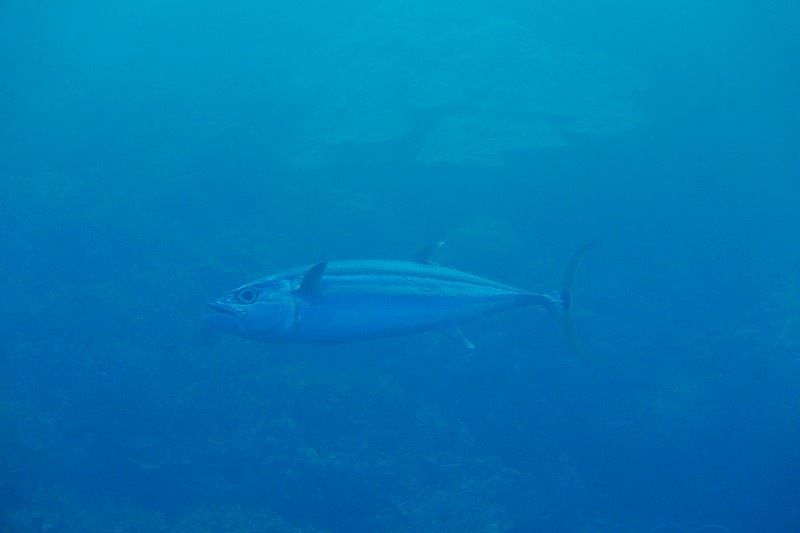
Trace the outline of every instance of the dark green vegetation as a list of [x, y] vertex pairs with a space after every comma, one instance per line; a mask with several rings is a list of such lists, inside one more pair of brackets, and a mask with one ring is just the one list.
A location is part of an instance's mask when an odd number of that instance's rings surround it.
[[[701, 451], [705, 440], [747, 439], [737, 418], [757, 420], [762, 429], [786, 439], [769, 446], [783, 450], [798, 435], [798, 361], [788, 356], [800, 343], [797, 269], [788, 268], [763, 301], [732, 330], [721, 324], [641, 335], [642, 328], [661, 326], [624, 323], [639, 312], [684, 323], [667, 305], [606, 293], [610, 306], [629, 310], [604, 319], [592, 298], [579, 314], [602, 347], [602, 362], [590, 366], [571, 355], [544, 313], [501, 316], [473, 328], [482, 349], [467, 354], [436, 334], [340, 347], [271, 346], [234, 339], [206, 330], [198, 320], [203, 299], [230, 281], [254, 276], [258, 264], [286, 266], [277, 251], [303, 253], [287, 234], [270, 234], [268, 248], [257, 246], [264, 236], [257, 224], [236, 226], [236, 232], [208, 231], [201, 240], [170, 222], [169, 202], [148, 200], [149, 191], [50, 175], [34, 180], [3, 176], [2, 224], [15, 229], [4, 234], [2, 256], [17, 260], [3, 263], [2, 384], [2, 522], [9, 531], [93, 532], [186, 531], [528, 531], [538, 529], [573, 531], [620, 531], [657, 527], [664, 511], [630, 512], [642, 494], [626, 496], [625, 482], [654, 483], [652, 498], [667, 498], [672, 489], [651, 478], [661, 454], [680, 454], [701, 461], [737, 451], [723, 448]], [[516, 240], [509, 227], [484, 221], [465, 226], [452, 235], [481, 235]], [[561, 259], [528, 265], [525, 278], [546, 279]], [[724, 487], [711, 478], [693, 492], [719, 491], [746, 494], [747, 487]], [[709, 515], [699, 512], [676, 531], [700, 531]], [[797, 447], [785, 462], [797, 465]], [[623, 333], [625, 326], [639, 329], [633, 337]], [[250, 249], [246, 262], [238, 253]]]
[[[572, 516], [576, 509], [585, 509], [586, 489], [573, 461], [558, 451], [534, 473], [481, 451], [464, 419], [464, 408], [477, 409], [469, 417], [492, 417], [521, 385], [518, 355], [504, 355], [497, 369], [490, 353], [465, 354], [436, 335], [346, 348], [321, 347], [305, 351], [235, 340], [204, 329], [198, 320], [203, 298], [217, 290], [223, 261], [211, 250], [237, 250], [261, 239], [252, 228], [241, 228], [237, 243], [226, 233], [210, 234], [206, 251], [180, 231], [165, 229], [166, 219], [151, 208], [143, 191], [121, 194], [140, 215], [120, 217], [124, 204], [108, 204], [115, 195], [74, 179], [52, 176], [33, 181], [6, 175], [3, 180], [3, 223], [16, 228], [3, 239], [3, 256], [21, 260], [4, 268], [4, 290], [2, 420], [4, 524], [14, 531], [285, 531], [301, 531], [288, 523], [311, 523], [334, 530], [439, 531], [507, 531], [541, 523], [581, 523], [592, 520], [591, 514]], [[555, 358], [573, 358], [554, 331]], [[478, 395], [463, 407], [463, 397], [449, 397], [473, 386]], [[488, 334], [486, 342], [508, 350], [510, 341]], [[498, 375], [476, 382], [483, 367]], [[274, 243], [275, 249], [293, 249], [288, 239]], [[281, 260], [264, 252], [264, 264]], [[251, 274], [232, 270], [231, 279]], [[541, 315], [545, 329], [553, 326]]]

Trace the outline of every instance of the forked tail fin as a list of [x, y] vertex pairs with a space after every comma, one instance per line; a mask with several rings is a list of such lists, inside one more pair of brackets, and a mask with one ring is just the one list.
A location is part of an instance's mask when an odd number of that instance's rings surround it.
[[595, 245], [597, 241], [592, 241], [582, 246], [572, 257], [562, 272], [559, 279], [559, 289], [545, 295], [548, 300], [545, 304], [546, 308], [558, 324], [566, 337], [573, 351], [584, 360], [592, 361], [591, 357], [587, 351], [578, 333], [573, 314], [573, 286], [576, 273], [586, 253]]

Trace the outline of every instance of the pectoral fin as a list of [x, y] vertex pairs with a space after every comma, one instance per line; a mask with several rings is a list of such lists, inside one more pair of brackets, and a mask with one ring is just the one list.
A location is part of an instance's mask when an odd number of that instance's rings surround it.
[[449, 329], [439, 330], [442, 334], [460, 346], [467, 349], [474, 349], [475, 347], [473, 343], [457, 328], [451, 328]]

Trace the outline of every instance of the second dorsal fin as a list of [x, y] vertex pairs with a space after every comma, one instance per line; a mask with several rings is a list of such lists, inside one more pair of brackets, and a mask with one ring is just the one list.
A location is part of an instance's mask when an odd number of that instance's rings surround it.
[[432, 259], [435, 254], [444, 244], [444, 242], [436, 242], [425, 247], [416, 252], [410, 259], [411, 261], [419, 263], [428, 264], [436, 264]]

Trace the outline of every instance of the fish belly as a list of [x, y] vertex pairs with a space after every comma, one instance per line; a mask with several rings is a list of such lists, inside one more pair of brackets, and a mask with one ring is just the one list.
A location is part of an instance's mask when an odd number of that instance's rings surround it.
[[403, 294], [367, 295], [357, 294], [326, 296], [320, 302], [304, 302], [299, 306], [297, 327], [293, 340], [299, 342], [340, 343], [388, 337], [453, 328], [470, 321], [492, 314], [527, 304], [517, 294], [477, 298], [466, 295], [460, 296], [413, 295]]

